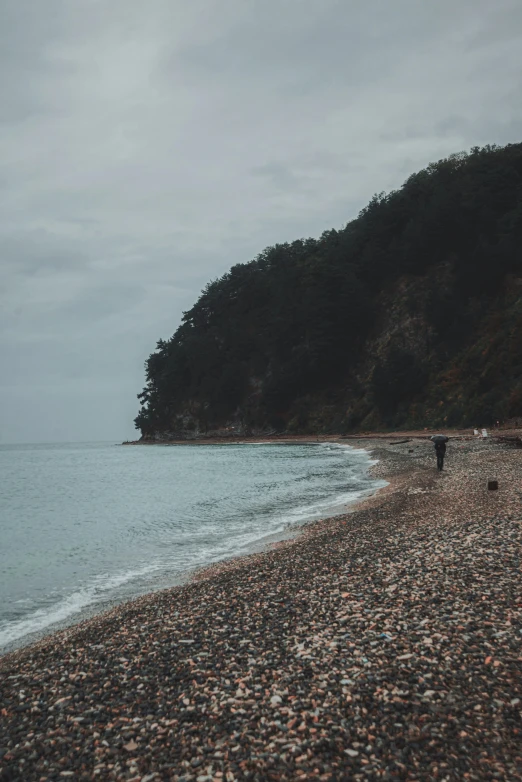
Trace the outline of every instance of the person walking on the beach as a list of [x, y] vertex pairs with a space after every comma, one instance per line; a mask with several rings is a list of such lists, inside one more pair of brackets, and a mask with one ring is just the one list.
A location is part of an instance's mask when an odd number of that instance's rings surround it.
[[443, 435], [436, 435], [429, 438], [434, 442], [436, 455], [437, 459], [437, 467], [439, 471], [442, 471], [446, 452], [446, 443], [449, 438]]
[[437, 459], [437, 467], [439, 471], [443, 470], [444, 459], [446, 451], [446, 446], [445, 442], [435, 442], [435, 448]]

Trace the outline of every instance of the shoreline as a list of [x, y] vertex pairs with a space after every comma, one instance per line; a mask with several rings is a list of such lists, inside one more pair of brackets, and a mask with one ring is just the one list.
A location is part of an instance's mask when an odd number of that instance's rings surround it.
[[[140, 439], [132, 441], [124, 441], [120, 445], [131, 446], [141, 445], [150, 446], [159, 445], [163, 446], [188, 445], [210, 445], [266, 443], [274, 443], [289, 444], [293, 443], [314, 444], [322, 442], [340, 442], [359, 440], [378, 441], [391, 439], [395, 442], [406, 439], [419, 440], [427, 440], [441, 429], [412, 429], [401, 431], [393, 430], [389, 432], [366, 432], [343, 434], [301, 434], [271, 433], [255, 435], [219, 434], [179, 439], [148, 440]], [[492, 440], [520, 441], [522, 437], [522, 429], [505, 427], [493, 428], [488, 430], [488, 438]], [[473, 440], [482, 439], [480, 435], [473, 435], [473, 428], [456, 429], [447, 427], [443, 430], [452, 439], [468, 439]]]
[[[329, 505], [320, 516], [312, 516], [305, 521], [289, 523], [285, 528], [278, 531], [261, 534], [259, 538], [242, 546], [242, 551], [214, 562], [194, 566], [173, 576], [170, 584], [140, 592], [133, 596], [120, 599], [108, 600], [104, 603], [85, 606], [75, 613], [44, 628], [30, 632], [26, 635], [5, 645], [0, 651], [0, 662], [4, 658], [22, 651], [64, 632], [72, 632], [79, 626], [83, 627], [91, 621], [99, 619], [122, 606], [129, 605], [141, 598], [155, 595], [164, 591], [176, 590], [199, 578], [201, 573], [213, 571], [232, 562], [239, 561], [264, 552], [287, 541], [297, 539], [316, 523], [355, 511], [360, 504], [386, 487], [377, 486], [369, 490], [362, 490], [367, 496], [359, 497], [349, 501]], [[366, 452], [368, 459], [368, 474], [372, 475], [372, 466], [371, 451], [360, 446], [329, 440], [330, 442]], [[308, 441], [299, 444], [317, 445], [317, 442]]]
[[[339, 779], [394, 778], [418, 780], [521, 778], [520, 711], [522, 600], [519, 566], [522, 514], [522, 453], [491, 441], [461, 440], [448, 449], [447, 472], [437, 475], [430, 442], [386, 444], [391, 435], [355, 439], [372, 441], [373, 476], [386, 478], [390, 484], [347, 513], [312, 523], [299, 534], [264, 551], [199, 571], [188, 584], [144, 596], [0, 659], [0, 780], [57, 780], [61, 778], [158, 781]], [[497, 477], [500, 491], [487, 492], [486, 479]]]

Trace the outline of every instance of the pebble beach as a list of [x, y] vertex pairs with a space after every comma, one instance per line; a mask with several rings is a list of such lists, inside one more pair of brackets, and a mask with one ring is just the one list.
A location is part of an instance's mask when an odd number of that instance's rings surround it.
[[[134, 600], [0, 659], [0, 782], [57, 782], [64, 779], [148, 782], [227, 782], [257, 780], [522, 780], [522, 584], [520, 576], [522, 509], [522, 451], [492, 439], [455, 438], [449, 442], [445, 472], [436, 472], [433, 446], [425, 437], [343, 439], [344, 443], [370, 449], [378, 462], [371, 470], [390, 485], [348, 513], [308, 525], [300, 535], [263, 551], [197, 572], [188, 584]], [[498, 480], [499, 491], [487, 491], [489, 479]]]

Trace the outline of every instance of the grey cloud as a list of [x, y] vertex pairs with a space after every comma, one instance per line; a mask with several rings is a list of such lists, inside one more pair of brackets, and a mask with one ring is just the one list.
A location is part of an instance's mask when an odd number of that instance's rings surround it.
[[518, 0], [511, 0], [511, 2], [506, 2], [497, 6], [495, 5], [491, 6], [491, 12], [487, 18], [487, 22], [480, 26], [476, 34], [472, 36], [468, 45], [470, 49], [479, 48], [491, 48], [501, 44], [513, 44], [518, 47], [520, 40], [520, 35], [522, 27], [522, 7]]
[[107, 285], [86, 286], [76, 300], [68, 301], [55, 309], [59, 319], [64, 318], [73, 325], [82, 322], [95, 323], [109, 316], [119, 316], [123, 313], [132, 309], [138, 304], [143, 301], [146, 295], [145, 290], [139, 286], [114, 281]]
[[80, 249], [71, 247], [70, 244], [59, 244], [51, 234], [43, 229], [30, 229], [25, 232], [19, 231], [0, 234], [0, 258], [4, 273], [9, 269], [18, 274], [35, 274], [39, 272], [45, 274], [69, 267], [75, 263], [87, 263], [87, 256], [81, 253]]
[[57, 13], [56, 3], [49, 2], [47, 14], [31, 13], [26, 3], [20, 3], [15, 0], [4, 0], [1, 11], [0, 40], [0, 90], [2, 97], [0, 104], [0, 122], [5, 123], [25, 121], [41, 113], [46, 113], [50, 110], [42, 86], [46, 80], [51, 81], [56, 71], [55, 66], [47, 60], [41, 40], [49, 41], [59, 34], [60, 17]]
[[302, 187], [304, 183], [303, 178], [295, 175], [288, 167], [280, 163], [273, 162], [267, 163], [261, 166], [254, 167], [252, 170], [252, 175], [267, 178], [275, 188], [285, 190], [291, 190], [299, 186]]

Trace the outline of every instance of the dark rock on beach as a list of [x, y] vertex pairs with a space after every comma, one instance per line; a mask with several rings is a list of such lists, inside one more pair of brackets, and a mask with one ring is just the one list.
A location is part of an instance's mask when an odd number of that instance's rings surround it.
[[[0, 781], [121, 780], [140, 782], [264, 780], [522, 780], [522, 586], [520, 576], [522, 505], [522, 452], [486, 442], [463, 440], [449, 442], [446, 472], [436, 473], [431, 444], [419, 439], [418, 447], [373, 440], [377, 474], [388, 477], [391, 485], [351, 513], [308, 526], [302, 534], [267, 551], [199, 572], [189, 584], [138, 599], [0, 660]], [[494, 474], [500, 490], [488, 493], [487, 481]]]

